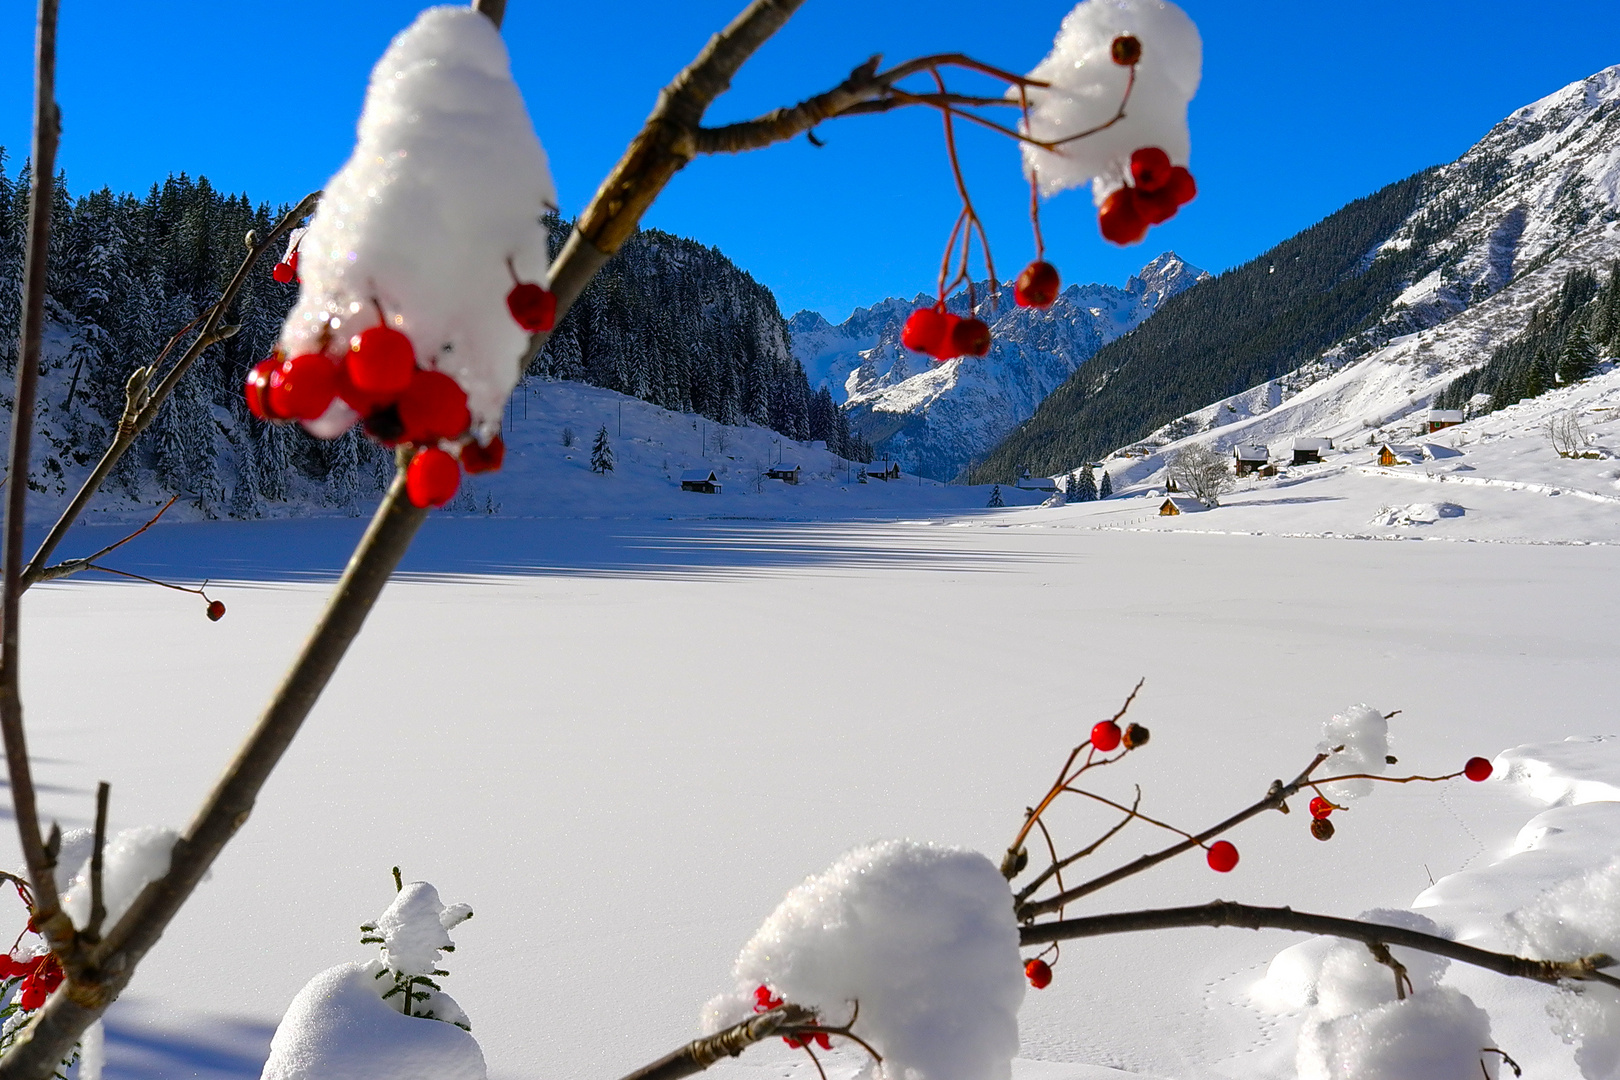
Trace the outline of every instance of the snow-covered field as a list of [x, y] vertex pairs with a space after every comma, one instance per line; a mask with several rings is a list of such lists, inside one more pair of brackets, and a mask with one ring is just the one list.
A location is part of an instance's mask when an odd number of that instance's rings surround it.
[[[1619, 549], [1606, 545], [1386, 543], [1277, 535], [1162, 535], [1086, 526], [1143, 499], [1057, 509], [844, 515], [794, 506], [784, 520], [682, 520], [606, 505], [597, 518], [437, 514], [239, 836], [111, 1015], [111, 1077], [255, 1077], [279, 1014], [317, 971], [371, 955], [356, 929], [393, 899], [392, 865], [473, 906], [443, 983], [467, 1010], [495, 1077], [617, 1077], [695, 1035], [703, 1002], [732, 986], [729, 963], [787, 889], [861, 842], [909, 836], [999, 853], [1067, 750], [1146, 676], [1134, 716], [1154, 739], [1102, 786], [1120, 798], [1141, 782], [1145, 810], [1186, 826], [1207, 825], [1307, 762], [1328, 716], [1359, 700], [1402, 713], [1392, 724], [1403, 768], [1452, 771], [1469, 755], [1610, 732]], [[47, 812], [83, 825], [98, 778], [113, 782], [113, 825], [183, 824], [297, 647], [360, 523], [342, 520], [162, 525], [131, 547], [130, 570], [239, 579], [210, 587], [231, 609], [214, 625], [191, 599], [164, 590], [74, 579], [26, 595], [24, 691]], [[1244, 860], [1228, 877], [1190, 857], [1101, 893], [1069, 914], [1229, 898], [1342, 914], [1410, 905], [1436, 881], [1427, 915], [1489, 945], [1515, 947], [1501, 916], [1529, 902], [1540, 879], [1501, 860], [1566, 776], [1592, 769], [1579, 800], [1620, 799], [1619, 747], [1611, 741], [1544, 758], [1537, 782], [1393, 786], [1342, 814], [1332, 843], [1311, 840], [1301, 814], [1263, 816], [1234, 834]], [[1021, 1016], [1020, 1080], [1074, 1080], [1127, 1073], [1155, 1077], [1291, 1077], [1301, 1012], [1267, 1013], [1249, 995], [1290, 934], [1189, 930], [1069, 944], [1050, 989], [1029, 992]], [[1544, 1011], [1558, 992], [1453, 967], [1445, 978], [1490, 1011], [1493, 1037], [1536, 1077], [1579, 1075]], [[1316, 533], [1315, 503], [1259, 505], [1259, 495], [1167, 526], [1178, 531]], [[1521, 508], [1577, 504], [1536, 492], [1501, 490], [1516, 524], [1479, 537], [1555, 540], [1566, 523]], [[1600, 822], [1561, 824], [1567, 878], [1608, 865], [1615, 835]], [[759, 1076], [814, 1076], [803, 1056], [771, 1043], [720, 1069]], [[1420, 483], [1341, 469], [1312, 488], [1386, 487], [1428, 499]], [[1061, 803], [1052, 824], [1070, 844], [1097, 835], [1106, 819]], [[1583, 498], [1577, 539], [1606, 539], [1616, 507]], [[1133, 826], [1099, 856], [1112, 864], [1163, 842]], [[1488, 521], [1476, 511], [1410, 532]], [[850, 1075], [861, 1059], [838, 1052], [834, 1072]], [[1465, 487], [1460, 504], [1498, 492]]]

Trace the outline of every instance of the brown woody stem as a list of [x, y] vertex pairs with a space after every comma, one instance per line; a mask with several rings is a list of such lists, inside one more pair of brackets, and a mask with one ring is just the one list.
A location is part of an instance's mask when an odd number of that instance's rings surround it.
[[1593, 981], [1620, 988], [1620, 980], [1598, 969], [1616, 965], [1615, 959], [1601, 953], [1571, 961], [1538, 960], [1484, 950], [1434, 935], [1404, 928], [1280, 908], [1259, 907], [1227, 901], [1214, 901], [1206, 905], [1116, 913], [1027, 925], [1020, 929], [1021, 946], [1115, 934], [1192, 927], [1235, 927], [1253, 929], [1278, 929], [1343, 938], [1366, 943], [1409, 948], [1445, 957], [1508, 976], [1551, 984], [1563, 980]]

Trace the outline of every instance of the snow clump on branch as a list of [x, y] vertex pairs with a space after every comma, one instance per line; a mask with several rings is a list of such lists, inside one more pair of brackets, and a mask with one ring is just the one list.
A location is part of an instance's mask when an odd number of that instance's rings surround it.
[[[548, 269], [547, 232], [540, 218], [557, 200], [547, 160], [511, 74], [508, 54], [498, 31], [487, 18], [469, 7], [431, 7], [393, 41], [372, 72], [353, 156], [329, 182], [308, 231], [299, 242], [302, 290], [280, 336], [284, 355], [341, 351], [352, 336], [384, 320], [413, 341], [420, 366], [449, 374], [467, 394], [474, 427], [492, 433], [516, 380], [529, 334], [515, 323], [505, 301], [516, 280], [546, 282]], [[326, 414], [306, 424], [317, 436], [334, 437], [358, 418], [342, 400], [335, 400]]]
[[[1331, 754], [1317, 775], [1383, 774], [1387, 768], [1390, 745], [1388, 720], [1377, 708], [1364, 704], [1357, 704], [1326, 722], [1323, 728], [1323, 738], [1317, 747], [1318, 752]], [[1366, 778], [1320, 785], [1322, 790], [1330, 799], [1342, 802], [1366, 796], [1372, 792], [1375, 782]]]
[[[143, 826], [120, 831], [107, 841], [103, 853], [103, 900], [106, 910], [104, 927], [109, 928], [115, 925], [147, 884], [166, 875], [170, 868], [173, 848], [179, 837], [173, 829], [154, 826]], [[60, 898], [62, 906], [80, 929], [89, 924], [91, 904], [91, 852], [93, 837], [89, 830], [77, 831], [72, 853], [84, 861]], [[64, 837], [61, 865], [75, 865], [68, 855], [70, 848]]]
[[860, 1006], [853, 1030], [884, 1056], [880, 1074], [893, 1080], [1007, 1080], [1019, 1045], [1017, 1012], [1025, 993], [1013, 907], [1007, 884], [993, 863], [976, 852], [892, 839], [857, 848], [792, 890], [744, 947], [735, 963], [736, 989], [711, 1000], [702, 1012], [705, 1033], [717, 1032], [752, 1015], [756, 988], [766, 986], [789, 1003], [815, 1010], [824, 1026], [842, 1026]]
[[1190, 155], [1190, 138], [1185, 111], [1201, 79], [1202, 45], [1196, 26], [1180, 8], [1166, 0], [1084, 0], [1065, 17], [1050, 54], [1028, 76], [1052, 84], [1050, 88], [1029, 88], [1029, 121], [1025, 134], [1044, 142], [1059, 141], [1112, 120], [1125, 93], [1131, 69], [1114, 61], [1110, 49], [1119, 35], [1134, 35], [1142, 46], [1125, 118], [1107, 129], [1066, 143], [1053, 152], [1026, 144], [1023, 149], [1026, 174], [1037, 173], [1042, 193], [1049, 195], [1093, 181], [1094, 200], [1100, 206], [1108, 194], [1125, 185], [1132, 153], [1147, 146], [1162, 149], [1174, 165], [1187, 166]]

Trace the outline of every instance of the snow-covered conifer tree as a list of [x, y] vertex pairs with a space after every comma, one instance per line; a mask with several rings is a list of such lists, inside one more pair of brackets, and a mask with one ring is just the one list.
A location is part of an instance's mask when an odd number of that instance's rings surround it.
[[607, 429], [605, 425], [599, 428], [593, 445], [591, 459], [591, 471], [603, 474], [613, 471], [614, 465], [613, 454], [609, 443]]

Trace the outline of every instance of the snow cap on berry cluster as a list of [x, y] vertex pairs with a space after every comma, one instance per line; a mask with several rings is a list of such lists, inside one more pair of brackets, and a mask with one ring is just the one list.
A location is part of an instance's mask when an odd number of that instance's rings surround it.
[[743, 949], [735, 963], [736, 989], [709, 1002], [702, 1015], [705, 1032], [714, 1033], [753, 1014], [755, 988], [765, 985], [788, 1002], [816, 1010], [823, 1025], [847, 1024], [858, 1001], [860, 1014], [853, 1030], [883, 1055], [882, 1075], [897, 1080], [1007, 1080], [1019, 1045], [1017, 1012], [1025, 993], [1013, 907], [1006, 882], [988, 858], [969, 851], [893, 839], [851, 850], [824, 873], [811, 877], [791, 891]]
[[[1139, 39], [1142, 52], [1124, 119], [1110, 127], [1050, 151], [1027, 145], [1023, 147], [1025, 171], [1037, 173], [1042, 193], [1049, 195], [1093, 181], [1094, 196], [1099, 207], [1108, 194], [1125, 184], [1132, 152], [1150, 146], [1164, 150], [1174, 165], [1187, 166], [1191, 149], [1185, 110], [1201, 79], [1202, 46], [1197, 27], [1180, 8], [1166, 0], [1084, 0], [1065, 17], [1050, 54], [1028, 76], [1051, 84], [1050, 88], [1029, 88], [1029, 136], [1048, 143], [1094, 128], [1113, 118], [1125, 93], [1131, 70], [1114, 62], [1110, 51], [1115, 38], [1129, 33]], [[1017, 98], [1016, 87], [1008, 95]]]
[[380, 948], [382, 962], [393, 971], [408, 975], [431, 975], [439, 967], [439, 952], [455, 947], [447, 931], [472, 916], [472, 909], [463, 903], [447, 907], [442, 903], [435, 887], [425, 882], [412, 882], [404, 885], [391, 904], [375, 923], [376, 934], [383, 939]]
[[[1322, 777], [1352, 774], [1383, 774], [1387, 767], [1386, 758], [1390, 751], [1389, 724], [1383, 713], [1368, 704], [1357, 704], [1326, 722], [1323, 728], [1323, 738], [1317, 747], [1318, 753], [1329, 753], [1329, 757], [1315, 774]], [[1374, 783], [1366, 778], [1320, 785], [1324, 794], [1337, 803], [1366, 796], [1372, 792]]]
[[[547, 161], [511, 73], [507, 50], [492, 22], [467, 6], [431, 7], [393, 41], [373, 71], [352, 157], [330, 181], [299, 249], [300, 296], [283, 329], [279, 345], [287, 356], [319, 351], [329, 332], [328, 354], [339, 356], [351, 336], [378, 324], [378, 305], [390, 325], [408, 335], [421, 365], [448, 373], [466, 390], [475, 427], [492, 431], [517, 378], [529, 335], [514, 322], [504, 301], [515, 280], [547, 282], [547, 234], [540, 217], [557, 201]], [[318, 434], [334, 434], [356, 418], [340, 400], [327, 415], [309, 425]]]

